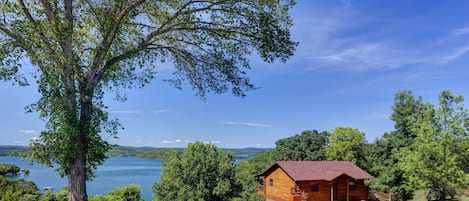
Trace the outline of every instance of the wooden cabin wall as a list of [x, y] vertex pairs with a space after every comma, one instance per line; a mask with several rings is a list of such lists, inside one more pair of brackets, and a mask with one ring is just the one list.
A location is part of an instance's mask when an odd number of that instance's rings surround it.
[[347, 201], [347, 191], [348, 185], [347, 180], [348, 182], [348, 177], [343, 175], [334, 180], [333, 183], [337, 183], [336, 189], [332, 189], [337, 192], [337, 201]]
[[359, 180], [355, 181], [356, 186], [355, 190], [350, 190], [350, 201], [357, 201], [364, 200], [368, 200], [368, 187], [364, 184], [363, 180]]
[[[299, 182], [297, 183], [302, 191], [304, 190], [308, 195], [308, 201], [330, 201], [330, 195], [331, 197], [330, 189], [330, 185], [328, 181], [308, 181], [306, 182]], [[318, 185], [319, 188], [317, 192], [312, 192], [310, 188], [314, 185]]]
[[[266, 200], [285, 201], [289, 201], [291, 194], [291, 188], [296, 186], [295, 185], [294, 181], [280, 168], [278, 168], [275, 170], [265, 178], [264, 183], [265, 188], [266, 192]], [[273, 179], [273, 186], [270, 186], [270, 179]]]

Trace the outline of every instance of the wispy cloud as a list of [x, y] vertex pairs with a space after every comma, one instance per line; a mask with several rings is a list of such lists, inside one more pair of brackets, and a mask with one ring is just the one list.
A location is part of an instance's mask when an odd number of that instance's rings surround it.
[[167, 144], [172, 144], [185, 143], [189, 143], [189, 141], [187, 140], [176, 139], [174, 140], [164, 140], [160, 143]]
[[222, 142], [218, 140], [205, 140], [207, 141], [202, 141], [202, 143], [209, 144], [219, 144]]
[[462, 56], [468, 52], [469, 50], [469, 45], [468, 45], [466, 46], [465, 46], [458, 48], [452, 52], [448, 55], [441, 57], [440, 62], [443, 64], [448, 63]]
[[36, 134], [38, 133], [34, 130], [19, 130], [20, 133], [25, 134]]
[[[416, 65], [435, 66], [446, 64], [461, 57], [469, 52], [469, 44], [463, 42], [465, 36], [469, 35], [469, 25], [461, 26], [449, 31], [443, 30], [430, 34], [425, 23], [430, 21], [427, 15], [422, 15], [411, 18], [403, 17], [390, 19], [387, 15], [371, 10], [365, 10], [359, 6], [352, 6], [352, 0], [343, 0], [346, 10], [335, 7], [332, 9], [339, 9], [341, 13], [331, 12], [331, 7], [315, 8], [320, 11], [312, 12], [303, 11], [302, 18], [296, 19], [293, 31], [294, 37], [300, 39], [300, 45], [297, 50], [296, 56], [302, 58], [304, 63], [308, 64], [308, 70], [320, 70], [326, 68], [330, 70], [351, 71], [388, 70], [411, 67]], [[424, 37], [415, 37], [418, 35], [424, 35]]]
[[259, 127], [271, 127], [271, 125], [259, 123], [249, 122], [239, 122], [227, 121], [222, 123], [225, 123], [223, 124], [234, 125], [248, 126]]
[[464, 26], [464, 27], [456, 29], [450, 31], [450, 35], [458, 36], [463, 35], [469, 34], [469, 26]]
[[169, 111], [169, 109], [160, 109], [158, 110], [153, 110], [152, 113], [157, 114], [164, 113]]
[[138, 114], [142, 112], [139, 110], [112, 110], [111, 113], [118, 114]]

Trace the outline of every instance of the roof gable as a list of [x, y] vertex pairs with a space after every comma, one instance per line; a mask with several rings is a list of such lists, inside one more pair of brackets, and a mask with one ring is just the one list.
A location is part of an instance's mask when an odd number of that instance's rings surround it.
[[331, 181], [340, 176], [344, 174], [354, 179], [372, 179], [373, 177], [369, 174], [360, 168], [348, 161], [278, 161], [270, 167], [260, 175], [264, 177], [277, 168], [280, 168], [289, 176], [295, 181], [303, 181], [320, 180]]

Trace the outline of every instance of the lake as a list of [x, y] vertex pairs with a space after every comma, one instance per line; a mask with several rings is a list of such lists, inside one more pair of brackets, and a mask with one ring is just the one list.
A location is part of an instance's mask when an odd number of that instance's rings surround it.
[[[159, 160], [139, 158], [137, 157], [111, 157], [102, 165], [98, 167], [95, 180], [87, 182], [87, 189], [88, 195], [93, 195], [100, 194], [105, 195], [114, 188], [130, 184], [138, 184], [141, 188], [143, 198], [147, 201], [151, 201], [153, 196], [152, 185], [157, 181], [159, 181], [162, 169], [162, 164]], [[63, 186], [67, 186], [67, 182], [66, 178], [61, 178], [54, 169], [35, 164], [31, 166], [29, 165], [30, 161], [26, 160], [21, 160], [21, 158], [16, 156], [0, 156], [0, 163], [6, 163], [16, 165], [22, 169], [27, 168], [30, 170], [29, 175], [20, 174], [12, 178], [23, 178], [26, 180], [34, 182], [41, 191], [44, 187], [53, 187], [55, 192], [59, 192]], [[236, 159], [234, 163], [238, 163], [246, 159]]]
[[[151, 201], [153, 196], [152, 185], [159, 180], [162, 168], [162, 164], [159, 160], [147, 159], [135, 157], [110, 157], [103, 165], [98, 167], [96, 177], [94, 180], [87, 183], [87, 189], [88, 195], [105, 194], [117, 187], [130, 184], [138, 184], [141, 188], [143, 198], [147, 201]], [[67, 186], [67, 182], [66, 178], [61, 178], [53, 169], [36, 164], [32, 166], [29, 165], [30, 161], [23, 160], [19, 157], [9, 156], [5, 157], [3, 155], [0, 159], [0, 163], [5, 163], [14, 164], [20, 167], [22, 169], [27, 167], [30, 171], [29, 175], [20, 174], [13, 178], [23, 178], [26, 180], [35, 182], [38, 188], [41, 190], [45, 187], [53, 187], [55, 192], [59, 192], [62, 186]]]

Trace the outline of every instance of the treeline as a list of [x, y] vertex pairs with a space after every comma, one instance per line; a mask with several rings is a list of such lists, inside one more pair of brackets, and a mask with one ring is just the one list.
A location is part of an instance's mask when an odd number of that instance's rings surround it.
[[275, 149], [242, 162], [237, 165], [237, 178], [243, 189], [236, 200], [257, 200], [257, 179], [252, 176], [261, 172], [276, 160], [350, 160], [376, 177], [369, 184], [372, 190], [393, 194], [393, 200], [408, 200], [412, 198], [416, 190], [426, 190], [428, 200], [444, 200], [449, 197], [454, 197], [458, 188], [466, 188], [469, 181], [469, 138], [468, 134], [469, 122], [468, 113], [463, 104], [464, 98], [460, 95], [455, 95], [448, 91], [441, 91], [437, 106], [423, 101], [422, 97], [415, 98], [411, 91], [403, 90], [396, 93], [390, 119], [395, 123], [393, 131], [386, 133], [381, 137], [370, 143], [366, 142], [364, 138], [365, 134], [358, 129], [354, 128], [338, 127], [331, 131], [306, 131], [288, 138], [277, 140]]
[[[168, 153], [172, 151], [182, 152], [184, 148], [164, 148], [144, 147], [140, 147], [124, 146], [116, 145], [105, 154], [109, 157], [115, 157], [134, 156], [144, 158], [165, 160]], [[234, 148], [230, 149], [222, 149], [225, 151], [229, 152], [233, 154], [235, 158], [250, 158], [262, 153], [272, 149], [266, 148]], [[24, 146], [0, 146], [0, 156], [21, 156], [28, 152], [28, 147]]]
[[5, 145], [1, 145], [0, 148], [0, 156], [18, 156], [22, 153], [26, 153], [27, 151], [27, 147], [23, 146], [19, 146]]

